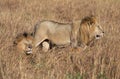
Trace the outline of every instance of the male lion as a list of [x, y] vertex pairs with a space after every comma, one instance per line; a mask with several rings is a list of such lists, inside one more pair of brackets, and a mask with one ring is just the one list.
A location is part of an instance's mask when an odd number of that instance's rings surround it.
[[[27, 33], [22, 33], [24, 34], [19, 34], [16, 38], [14, 42], [14, 44], [18, 49], [19, 50], [24, 52], [28, 55], [32, 53], [32, 51], [33, 45], [32, 47], [33, 43], [33, 39], [34, 39], [32, 35]], [[46, 52], [50, 47], [49, 46], [49, 41], [44, 41], [42, 44], [43, 48], [41, 49]]]
[[25, 54], [28, 54], [32, 53], [32, 47], [33, 37], [29, 34], [25, 33], [23, 34], [19, 34], [16, 38], [14, 42], [14, 46], [15, 44], [18, 49], [23, 51], [27, 53]]
[[36, 47], [40, 44], [45, 40], [47, 39], [48, 40], [53, 44], [55, 44], [59, 46], [60, 45], [64, 46], [65, 45], [70, 45], [70, 44], [74, 47], [80, 46], [81, 45], [88, 46], [93, 40], [98, 39], [103, 36], [103, 32], [104, 34], [103, 30], [97, 21], [96, 17], [92, 16], [88, 16], [90, 17], [85, 17], [80, 21], [76, 21], [70, 24], [60, 23], [52, 21], [47, 21], [49, 20], [43, 21], [42, 21], [35, 26], [34, 37], [34, 46]]

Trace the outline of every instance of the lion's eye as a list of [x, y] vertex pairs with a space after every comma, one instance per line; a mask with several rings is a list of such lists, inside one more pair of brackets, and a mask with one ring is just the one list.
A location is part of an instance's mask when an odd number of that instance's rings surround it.
[[25, 46], [28, 46], [28, 43], [24, 43]]
[[99, 27], [97, 28], [102, 29], [100, 25], [97, 26]]

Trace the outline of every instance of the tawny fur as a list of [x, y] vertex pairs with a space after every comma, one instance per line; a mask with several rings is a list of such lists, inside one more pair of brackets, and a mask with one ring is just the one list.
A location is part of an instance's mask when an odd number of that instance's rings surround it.
[[32, 34], [23, 33], [25, 34], [19, 34], [16, 38], [14, 42], [14, 44], [18, 49], [19, 50], [25, 52], [31, 52], [32, 50], [33, 38], [34, 37], [30, 35]]
[[77, 47], [80, 43], [80, 45], [84, 44], [85, 45], [89, 45], [89, 41], [90, 42], [95, 39], [95, 35], [97, 34], [101, 34], [103, 32], [101, 27], [98, 26], [100, 26], [97, 21], [97, 19], [93, 16], [88, 16], [90, 17], [86, 17], [81, 20], [75, 21], [74, 22], [69, 24], [68, 22], [68, 24], [55, 22], [53, 21], [43, 21], [39, 22], [35, 28], [36, 28], [34, 32], [35, 32], [34, 37], [34, 44], [36, 48], [39, 44], [40, 44], [45, 40], [47, 39], [51, 41], [53, 44], [60, 45], [70, 45], [70, 43], [73, 47]]
[[33, 33], [33, 36], [32, 36], [29, 34], [22, 34], [18, 36], [17, 37], [15, 41], [15, 43], [20, 50], [27, 51], [27, 49], [29, 46], [30, 45], [34, 46], [32, 47], [36, 47], [41, 44], [42, 44], [43, 48], [43, 51], [47, 52], [49, 48], [50, 50], [50, 46], [49, 42], [48, 42], [44, 40], [49, 40], [50, 42], [50, 43], [60, 46], [66, 46], [71, 45], [73, 47], [82, 47], [86, 48], [86, 46], [90, 45], [96, 38], [97, 34], [99, 36], [103, 36], [103, 32], [102, 28], [97, 21], [97, 19], [95, 17], [91, 16], [87, 17], [86, 17], [81, 20], [75, 21], [72, 23], [68, 24], [55, 22], [53, 21], [42, 21], [36, 25]]

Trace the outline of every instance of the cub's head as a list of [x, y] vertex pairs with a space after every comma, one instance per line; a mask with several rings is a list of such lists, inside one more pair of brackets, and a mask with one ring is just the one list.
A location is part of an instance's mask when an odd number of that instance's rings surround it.
[[23, 33], [23, 34], [18, 35], [15, 40], [14, 43], [14, 44], [17, 48], [18, 49], [21, 51], [25, 52], [27, 55], [32, 53], [32, 48], [33, 36], [32, 35], [27, 33]]

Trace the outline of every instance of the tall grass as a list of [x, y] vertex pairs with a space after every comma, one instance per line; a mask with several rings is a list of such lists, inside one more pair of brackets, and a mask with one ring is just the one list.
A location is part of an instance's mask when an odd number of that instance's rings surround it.
[[[0, 79], [120, 79], [120, 61], [119, 63], [120, 57], [120, 32], [119, 34], [120, 28], [120, 1], [118, 0], [0, 0]], [[23, 53], [19, 51], [17, 51], [15, 47], [13, 45], [13, 41], [17, 34], [25, 32], [32, 32], [35, 24], [36, 23], [40, 20], [52, 20], [60, 22], [64, 22], [66, 23], [79, 19], [84, 18], [82, 17], [90, 15], [92, 14], [97, 15], [99, 19], [101, 25], [104, 29], [105, 33], [105, 35], [101, 40], [97, 41], [93, 47], [88, 48], [84, 52], [74, 51], [71, 52], [69, 48], [56, 49], [52, 49], [48, 52], [42, 52], [41, 49], [36, 49], [34, 54], [29, 56], [27, 56]]]

